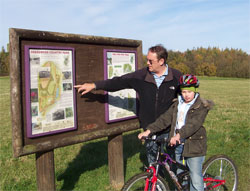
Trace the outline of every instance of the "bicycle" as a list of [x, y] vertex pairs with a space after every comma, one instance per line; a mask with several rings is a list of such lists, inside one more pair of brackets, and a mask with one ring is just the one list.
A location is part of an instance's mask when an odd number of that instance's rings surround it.
[[[181, 185], [185, 181], [189, 182], [190, 178], [189, 175], [189, 171], [188, 167], [174, 160], [165, 152], [161, 153], [162, 147], [165, 144], [169, 142], [167, 139], [163, 139], [157, 140], [150, 138], [146, 138], [152, 140], [157, 143], [158, 147], [156, 162], [147, 167], [145, 172], [140, 173], [135, 175], [126, 182], [123, 187], [121, 191], [170, 191], [167, 181], [163, 177], [159, 175], [159, 167], [163, 166], [174, 184], [177, 190], [188, 190], [190, 185]], [[203, 165], [203, 171], [204, 189], [205, 191], [214, 190], [220, 191], [218, 190], [236, 191], [238, 183], [238, 175], [237, 168], [232, 159], [225, 155], [214, 155], [207, 160]], [[172, 165], [179, 168], [184, 170], [183, 172], [177, 175], [172, 171], [170, 167]]]

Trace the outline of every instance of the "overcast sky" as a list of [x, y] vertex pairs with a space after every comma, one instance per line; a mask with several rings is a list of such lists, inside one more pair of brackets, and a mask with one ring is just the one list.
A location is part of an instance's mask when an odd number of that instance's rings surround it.
[[0, 0], [0, 15], [1, 19], [0, 28], [0, 45], [5, 47], [9, 40], [9, 28], [17, 28], [57, 32], [99, 36], [142, 40], [143, 44], [143, 53], [146, 54], [149, 47], [158, 44], [162, 44], [169, 50], [175, 50], [184, 51], [199, 47], [217, 47], [223, 49], [228, 48], [241, 49], [250, 54], [250, 0], [69, 0]]

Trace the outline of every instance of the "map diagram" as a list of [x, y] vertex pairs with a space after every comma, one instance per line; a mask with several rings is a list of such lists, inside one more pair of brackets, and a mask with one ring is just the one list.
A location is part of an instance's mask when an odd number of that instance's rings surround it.
[[75, 116], [73, 83], [73, 65], [72, 61], [73, 55], [73, 50], [44, 49], [29, 49], [29, 59], [30, 81], [29, 96], [30, 94], [30, 113], [26, 114], [31, 117], [30, 131], [28, 131], [28, 136], [32, 137], [35, 136], [41, 136], [49, 133], [50, 134], [54, 132], [67, 131], [65, 130], [75, 128]]

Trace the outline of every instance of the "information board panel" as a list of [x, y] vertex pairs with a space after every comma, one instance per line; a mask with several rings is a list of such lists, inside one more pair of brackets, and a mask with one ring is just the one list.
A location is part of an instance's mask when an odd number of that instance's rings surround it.
[[75, 71], [74, 52], [74, 48], [65, 47], [35, 46], [31, 46], [25, 45], [25, 65], [26, 103], [27, 137], [35, 137], [58, 133], [76, 129], [77, 128], [76, 117], [75, 91], [72, 89], [75, 84]]
[[[105, 119], [107, 123], [115, 122], [130, 119], [136, 117], [136, 108], [137, 110], [136, 101], [136, 94], [135, 90], [130, 89], [127, 89], [114, 92], [106, 92], [108, 96], [107, 98], [108, 100], [105, 106]], [[111, 79], [114, 77], [120, 76], [136, 71], [137, 67], [136, 51], [121, 50], [111, 49], [113, 50], [105, 49], [104, 52], [104, 76], [105, 80], [107, 79]]]
[[[118, 50], [135, 56], [133, 63], [138, 63], [138, 68], [143, 67], [142, 41], [136, 40], [82, 35], [74, 34], [18, 29], [10, 28], [10, 65], [11, 93], [12, 137], [14, 156], [16, 157], [49, 150], [100, 138], [119, 134], [139, 128], [139, 123], [137, 118], [133, 119], [124, 117], [115, 123], [107, 123], [105, 120], [105, 110], [106, 96], [104, 90], [95, 90], [83, 96], [77, 93], [75, 89], [70, 90], [74, 84], [82, 84], [86, 82], [93, 82], [105, 79], [104, 72], [104, 50]], [[125, 66], [125, 70], [134, 71], [130, 67]], [[45, 125], [38, 126], [41, 120]], [[52, 99], [46, 96], [53, 94]], [[55, 76], [60, 76], [59, 82]], [[39, 102], [39, 97], [45, 100]], [[55, 100], [56, 104], [50, 104]], [[61, 92], [61, 96], [56, 93]], [[62, 99], [57, 99], [57, 95]], [[32, 129], [32, 124], [36, 123]], [[56, 123], [56, 127], [51, 125]], [[68, 66], [64, 66], [67, 62]]]

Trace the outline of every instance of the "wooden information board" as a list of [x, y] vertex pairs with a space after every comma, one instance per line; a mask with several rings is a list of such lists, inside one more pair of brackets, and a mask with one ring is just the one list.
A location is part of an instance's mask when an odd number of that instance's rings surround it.
[[[94, 91], [83, 96], [77, 94], [76, 90], [72, 88], [74, 84], [81, 84], [85, 82], [91, 82], [105, 79], [105, 53], [109, 50], [119, 50], [118, 52], [131, 54], [134, 59], [130, 62], [140, 69], [142, 66], [142, 42], [138, 40], [123, 39], [80, 35], [51, 32], [16, 29], [12, 28], [10, 31], [10, 54], [11, 70], [10, 74], [11, 82], [11, 105], [13, 136], [13, 148], [15, 157], [51, 150], [55, 148], [61, 147], [99, 138], [118, 134], [139, 128], [138, 119], [129, 117], [124, 120], [118, 120], [111, 123], [107, 123], [105, 111], [106, 96], [104, 91]], [[132, 71], [129, 65], [125, 65], [125, 70]]]

